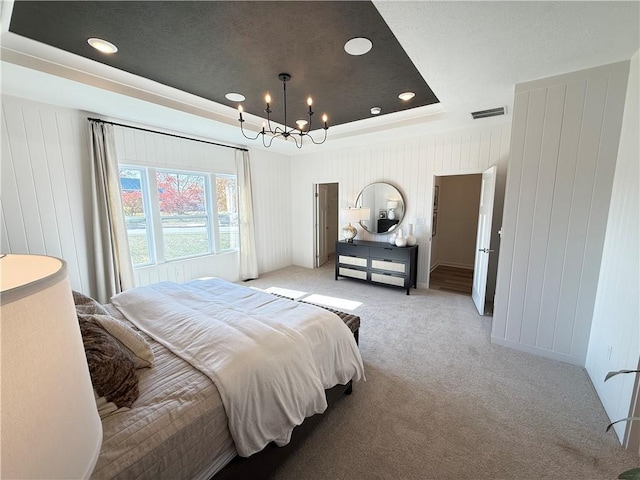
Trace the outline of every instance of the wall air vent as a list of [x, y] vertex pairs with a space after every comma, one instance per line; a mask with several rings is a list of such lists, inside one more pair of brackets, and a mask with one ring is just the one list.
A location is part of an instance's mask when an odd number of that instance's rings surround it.
[[473, 119], [477, 119], [490, 117], [503, 115], [507, 112], [505, 107], [498, 107], [500, 108], [495, 108], [481, 111], [471, 112]]

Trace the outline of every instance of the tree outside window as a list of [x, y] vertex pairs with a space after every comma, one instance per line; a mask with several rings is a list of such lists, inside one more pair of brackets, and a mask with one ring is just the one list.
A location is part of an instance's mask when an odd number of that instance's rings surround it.
[[171, 260], [191, 256], [211, 253], [210, 230], [206, 199], [206, 179], [204, 174], [181, 173], [157, 170], [156, 179], [163, 234], [164, 254], [165, 260]]

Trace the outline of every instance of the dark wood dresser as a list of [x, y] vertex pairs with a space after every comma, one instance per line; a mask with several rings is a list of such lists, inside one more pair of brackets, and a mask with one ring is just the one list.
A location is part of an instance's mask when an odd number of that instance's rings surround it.
[[400, 220], [396, 219], [392, 220], [388, 219], [378, 219], [377, 224], [377, 232], [380, 233], [384, 233], [388, 231], [391, 227], [398, 224]]
[[352, 244], [342, 241], [336, 242], [335, 269], [335, 280], [340, 277], [356, 279], [378, 284], [394, 286], [404, 288], [409, 296], [411, 286], [417, 288], [417, 268], [418, 246], [404, 247], [397, 247], [384, 242], [360, 241], [354, 240]]

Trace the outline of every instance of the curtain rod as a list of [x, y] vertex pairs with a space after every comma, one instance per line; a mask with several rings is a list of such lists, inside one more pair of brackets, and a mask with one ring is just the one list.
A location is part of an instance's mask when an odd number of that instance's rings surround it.
[[88, 117], [87, 119], [90, 121], [124, 127], [147, 132], [152, 133], [164, 135], [177, 138], [209, 144], [217, 146], [229, 148], [248, 152], [248, 149], [229, 145], [222, 144], [210, 141], [193, 138], [188, 137], [164, 132], [156, 131], [149, 129], [128, 125], [104, 120], [95, 118]]

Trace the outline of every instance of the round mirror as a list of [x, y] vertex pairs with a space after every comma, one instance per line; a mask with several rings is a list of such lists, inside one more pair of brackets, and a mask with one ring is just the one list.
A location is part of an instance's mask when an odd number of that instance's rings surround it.
[[387, 183], [379, 182], [366, 186], [360, 193], [356, 201], [356, 208], [370, 208], [370, 218], [367, 220], [361, 220], [360, 224], [366, 231], [376, 234], [385, 234], [393, 232], [401, 222], [405, 213], [405, 202], [402, 193], [395, 187]]

